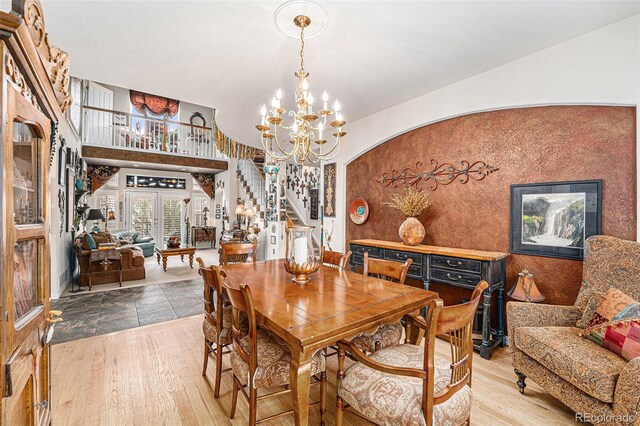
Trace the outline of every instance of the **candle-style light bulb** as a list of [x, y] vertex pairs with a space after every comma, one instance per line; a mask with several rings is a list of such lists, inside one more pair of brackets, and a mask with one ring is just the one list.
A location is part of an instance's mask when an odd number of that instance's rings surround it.
[[279, 88], [276, 93], [276, 95], [275, 95], [278, 100], [282, 99], [283, 93], [282, 95], [282, 90]]
[[307, 101], [308, 109], [307, 113], [310, 114], [314, 113], [313, 112], [313, 108], [312, 107], [314, 100], [313, 96], [310, 92], [307, 97]]
[[279, 103], [278, 99], [274, 96], [271, 101], [271, 106], [274, 108], [278, 108], [279, 104]]
[[308, 81], [305, 79], [303, 79], [302, 84], [302, 89], [305, 91], [307, 91], [309, 87]]
[[266, 118], [267, 110], [265, 105], [263, 105], [260, 112], [261, 112], [261, 124], [264, 125], [265, 125], [266, 121]]
[[295, 122], [292, 127], [292, 129], [293, 133], [297, 133], [298, 131], [298, 126], [297, 122]]
[[326, 91], [324, 91], [322, 96], [323, 104], [324, 102], [323, 109], [326, 110], [328, 109], [328, 101], [329, 97]]
[[341, 106], [338, 100], [336, 100], [334, 104], [334, 110], [336, 113], [340, 111], [341, 107]]

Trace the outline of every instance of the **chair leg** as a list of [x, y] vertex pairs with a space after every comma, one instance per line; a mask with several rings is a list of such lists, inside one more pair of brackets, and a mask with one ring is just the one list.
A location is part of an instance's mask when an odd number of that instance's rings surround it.
[[239, 384], [237, 379], [234, 374], [233, 379], [233, 385], [232, 400], [232, 404], [229, 418], [232, 419], [234, 418], [236, 409], [238, 393], [238, 388]]
[[526, 379], [526, 375], [519, 370], [518, 369], [514, 369], [514, 371], [518, 378], [517, 382], [516, 382], [519, 388], [520, 393], [523, 394], [526, 386], [525, 379]]
[[218, 344], [216, 344], [216, 348], [215, 352], [216, 356], [216, 375], [214, 393], [214, 398], [219, 398], [222, 369], [222, 351], [224, 347], [222, 347]]
[[320, 407], [321, 423], [320, 421], [321, 426], [324, 426], [325, 422], [324, 421], [326, 410], [326, 386], [327, 388], [326, 370], [320, 373], [321, 384], [320, 382]]
[[255, 426], [257, 421], [257, 389], [255, 388], [249, 383], [248, 387], [249, 389], [249, 393], [250, 399], [249, 403], [250, 407], [249, 420], [249, 426]]
[[337, 396], [336, 407], [336, 426], [342, 426], [343, 422], [343, 401], [341, 397]]
[[207, 339], [205, 337], [204, 342], [204, 358], [203, 365], [202, 376], [206, 376], [206, 372], [208, 364], [209, 354], [209, 348]]

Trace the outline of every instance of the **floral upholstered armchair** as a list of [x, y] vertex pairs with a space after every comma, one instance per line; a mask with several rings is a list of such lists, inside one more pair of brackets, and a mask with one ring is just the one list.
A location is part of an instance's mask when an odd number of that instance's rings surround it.
[[620, 290], [635, 300], [640, 302], [640, 243], [629, 241], [607, 236], [594, 236], [586, 239], [582, 286], [574, 306], [558, 306], [517, 302], [508, 302], [507, 307], [507, 316], [512, 353], [512, 361], [517, 375], [520, 392], [524, 392], [526, 377], [534, 381], [581, 416], [584, 420], [595, 424], [616, 425], [640, 425], [640, 356], [627, 361], [615, 353], [579, 335], [590, 310], [593, 316], [594, 306], [612, 286]]

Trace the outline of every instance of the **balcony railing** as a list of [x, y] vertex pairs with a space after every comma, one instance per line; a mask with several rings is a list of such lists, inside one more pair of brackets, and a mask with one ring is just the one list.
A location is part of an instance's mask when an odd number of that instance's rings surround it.
[[176, 155], [214, 159], [226, 159], [227, 157], [218, 151], [211, 128], [169, 120], [160, 120], [124, 112], [88, 106], [83, 106], [83, 144], [88, 145]]

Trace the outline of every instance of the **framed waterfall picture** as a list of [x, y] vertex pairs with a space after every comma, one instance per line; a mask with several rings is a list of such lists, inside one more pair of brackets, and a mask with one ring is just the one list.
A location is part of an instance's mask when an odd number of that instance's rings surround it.
[[581, 181], [511, 185], [511, 218], [510, 249], [511, 253], [581, 260], [583, 260], [584, 242], [589, 236], [601, 234], [602, 198], [602, 180]]

